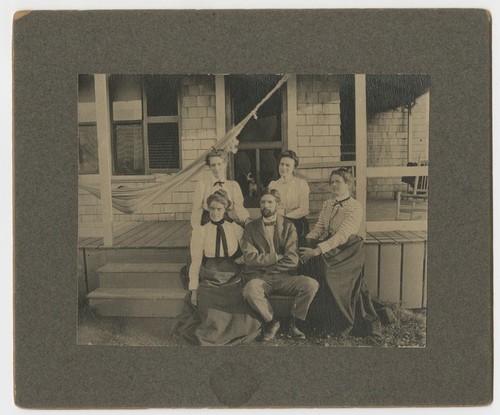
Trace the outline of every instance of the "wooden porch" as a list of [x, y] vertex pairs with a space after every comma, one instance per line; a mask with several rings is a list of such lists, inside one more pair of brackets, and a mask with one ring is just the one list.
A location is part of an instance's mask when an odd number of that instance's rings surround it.
[[[174, 264], [179, 270], [189, 259], [189, 247], [191, 235], [190, 221], [149, 221], [147, 222], [123, 222], [114, 224], [113, 235], [113, 247], [106, 246], [102, 237], [79, 237], [80, 290], [80, 299], [83, 303], [87, 295], [102, 286], [103, 268], [106, 264], [142, 264], [140, 268], [145, 272], [154, 264]], [[399, 230], [396, 223], [395, 230], [368, 231], [365, 236], [366, 244], [365, 281], [372, 295], [382, 301], [398, 304], [408, 308], [425, 308], [427, 302], [426, 293], [427, 277], [426, 268], [427, 246], [427, 230], [419, 228], [418, 223], [427, 223], [427, 212], [423, 212], [412, 221], [401, 221], [402, 225]], [[396, 212], [396, 200], [369, 200], [367, 204], [367, 229], [371, 223], [394, 223]], [[179, 299], [175, 300], [181, 304], [180, 297], [185, 296], [186, 292], [179, 292]], [[408, 222], [417, 225], [408, 230]], [[166, 294], [171, 294], [168, 288], [162, 288]], [[142, 281], [142, 276], [137, 273], [137, 281]], [[311, 224], [316, 222], [312, 213]], [[150, 297], [144, 302], [150, 304]], [[142, 290], [139, 295], [146, 295]], [[137, 283], [140, 288], [143, 283]], [[176, 272], [174, 277], [179, 278]], [[119, 295], [124, 295], [120, 290]]]
[[[157, 249], [168, 248], [187, 248], [190, 242], [191, 228], [189, 221], [168, 221], [166, 222], [155, 222], [129, 223], [119, 226], [114, 235], [114, 240], [113, 249], [134, 248], [153, 248]], [[372, 243], [372, 241], [387, 242], [388, 240], [394, 243], [414, 242], [416, 238], [422, 241], [427, 239], [427, 231], [392, 231], [390, 232], [368, 232], [366, 236], [367, 243]], [[102, 237], [88, 237], [86, 238], [79, 238], [79, 248], [105, 248]]]
[[[113, 248], [181, 248], [188, 247], [190, 242], [191, 230], [189, 221], [166, 221], [162, 222], [123, 222], [114, 224], [113, 241]], [[367, 201], [367, 209], [366, 216], [367, 222], [376, 221], [395, 221], [397, 205], [396, 200], [379, 199]], [[104, 248], [103, 237], [81, 237], [78, 244], [79, 248]], [[427, 212], [420, 212], [419, 216], [415, 217], [415, 221], [427, 221]], [[367, 240], [370, 240], [372, 234], [377, 233], [367, 232]], [[419, 229], [418, 231], [412, 230], [412, 232], [424, 231], [426, 235], [426, 229]], [[311, 221], [312, 226], [315, 222], [314, 216]], [[401, 231], [407, 230], [402, 227]]]
[[[189, 246], [191, 234], [191, 227], [189, 221], [165, 221], [163, 222], [126, 222], [115, 225], [113, 236], [113, 249], [132, 248], [185, 248]], [[78, 248], [104, 248], [104, 242], [102, 237], [89, 237], [85, 238], [79, 238]]]

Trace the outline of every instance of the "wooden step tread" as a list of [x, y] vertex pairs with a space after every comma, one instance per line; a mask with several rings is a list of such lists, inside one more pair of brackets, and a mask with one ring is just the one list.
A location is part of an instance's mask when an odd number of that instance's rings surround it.
[[88, 294], [88, 299], [143, 299], [160, 300], [164, 299], [175, 300], [184, 299], [188, 292], [187, 290], [179, 289], [161, 289], [139, 288], [99, 288]]
[[187, 264], [183, 263], [159, 263], [150, 262], [146, 263], [108, 263], [98, 269], [98, 272], [103, 273], [114, 273], [112, 272], [121, 273], [153, 273], [157, 272], [158, 273], [179, 272], [182, 267]]

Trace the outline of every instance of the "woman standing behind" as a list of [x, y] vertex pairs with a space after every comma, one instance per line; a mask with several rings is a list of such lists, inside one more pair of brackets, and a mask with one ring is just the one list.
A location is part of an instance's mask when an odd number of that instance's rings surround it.
[[238, 224], [224, 220], [229, 201], [225, 190], [218, 190], [213, 194], [209, 196], [207, 202], [210, 218], [208, 223], [202, 226], [196, 226], [193, 230], [190, 247], [192, 260], [189, 270], [189, 289], [191, 293], [191, 301], [195, 308], [184, 319], [178, 330], [183, 336], [192, 342], [204, 345], [231, 345], [253, 340], [260, 332], [261, 324], [255, 313], [242, 298], [241, 293], [243, 286], [241, 279], [238, 274], [240, 267], [237, 263], [237, 258], [241, 256], [240, 245], [243, 229]]
[[223, 190], [227, 193], [229, 200], [229, 206], [226, 211], [227, 217], [243, 225], [249, 219], [249, 212], [243, 207], [243, 196], [239, 184], [235, 181], [227, 180], [226, 176], [228, 159], [228, 153], [223, 150], [214, 148], [205, 156], [205, 164], [209, 167], [211, 174], [203, 178], [198, 182], [194, 193], [191, 220], [191, 225], [193, 229], [198, 226], [208, 223], [209, 217], [207, 200], [209, 196], [218, 190]]
[[299, 165], [299, 159], [295, 152], [290, 150], [285, 150], [278, 157], [280, 179], [271, 182], [268, 187], [278, 190], [281, 196], [281, 203], [278, 212], [292, 221], [295, 225], [297, 230], [300, 246], [305, 245], [305, 237], [309, 231], [309, 225], [306, 217], [309, 213], [309, 199], [310, 191], [308, 183], [305, 180], [294, 175], [294, 169]]

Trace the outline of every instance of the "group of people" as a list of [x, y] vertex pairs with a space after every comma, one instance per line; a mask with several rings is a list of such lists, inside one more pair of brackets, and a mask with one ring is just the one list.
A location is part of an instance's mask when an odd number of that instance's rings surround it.
[[[379, 319], [363, 280], [364, 251], [362, 238], [357, 236], [362, 220], [363, 212], [361, 204], [351, 197], [352, 174], [347, 168], [334, 169], [330, 175], [331, 198], [325, 201], [317, 222], [310, 232], [307, 217], [309, 213], [309, 187], [307, 181], [293, 174], [300, 160], [292, 150], [283, 151], [278, 158], [280, 179], [272, 182], [260, 192], [260, 218], [252, 220], [243, 203], [243, 196], [239, 184], [226, 178], [228, 155], [224, 150], [212, 149], [205, 158], [211, 174], [199, 182], [194, 194], [191, 224], [193, 228], [190, 247], [191, 256], [187, 284], [191, 294], [188, 310], [179, 319], [175, 330], [190, 342], [205, 345], [231, 345], [251, 341], [259, 337], [263, 341], [271, 341], [282, 327], [291, 338], [305, 339], [307, 331], [312, 328], [341, 335], [350, 334], [379, 336], [381, 328]], [[279, 319], [271, 303], [273, 295], [286, 296], [292, 299], [288, 317]]]

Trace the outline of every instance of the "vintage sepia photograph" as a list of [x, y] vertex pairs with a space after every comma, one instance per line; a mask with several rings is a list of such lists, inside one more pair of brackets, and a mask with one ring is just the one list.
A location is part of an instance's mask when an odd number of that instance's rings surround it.
[[426, 346], [428, 217], [429, 118], [431, 78], [424, 74], [79, 74], [78, 79], [78, 131], [79, 157], [78, 196], [78, 269], [77, 281], [78, 299], [77, 345], [141, 346], [229, 345], [422, 348]]

